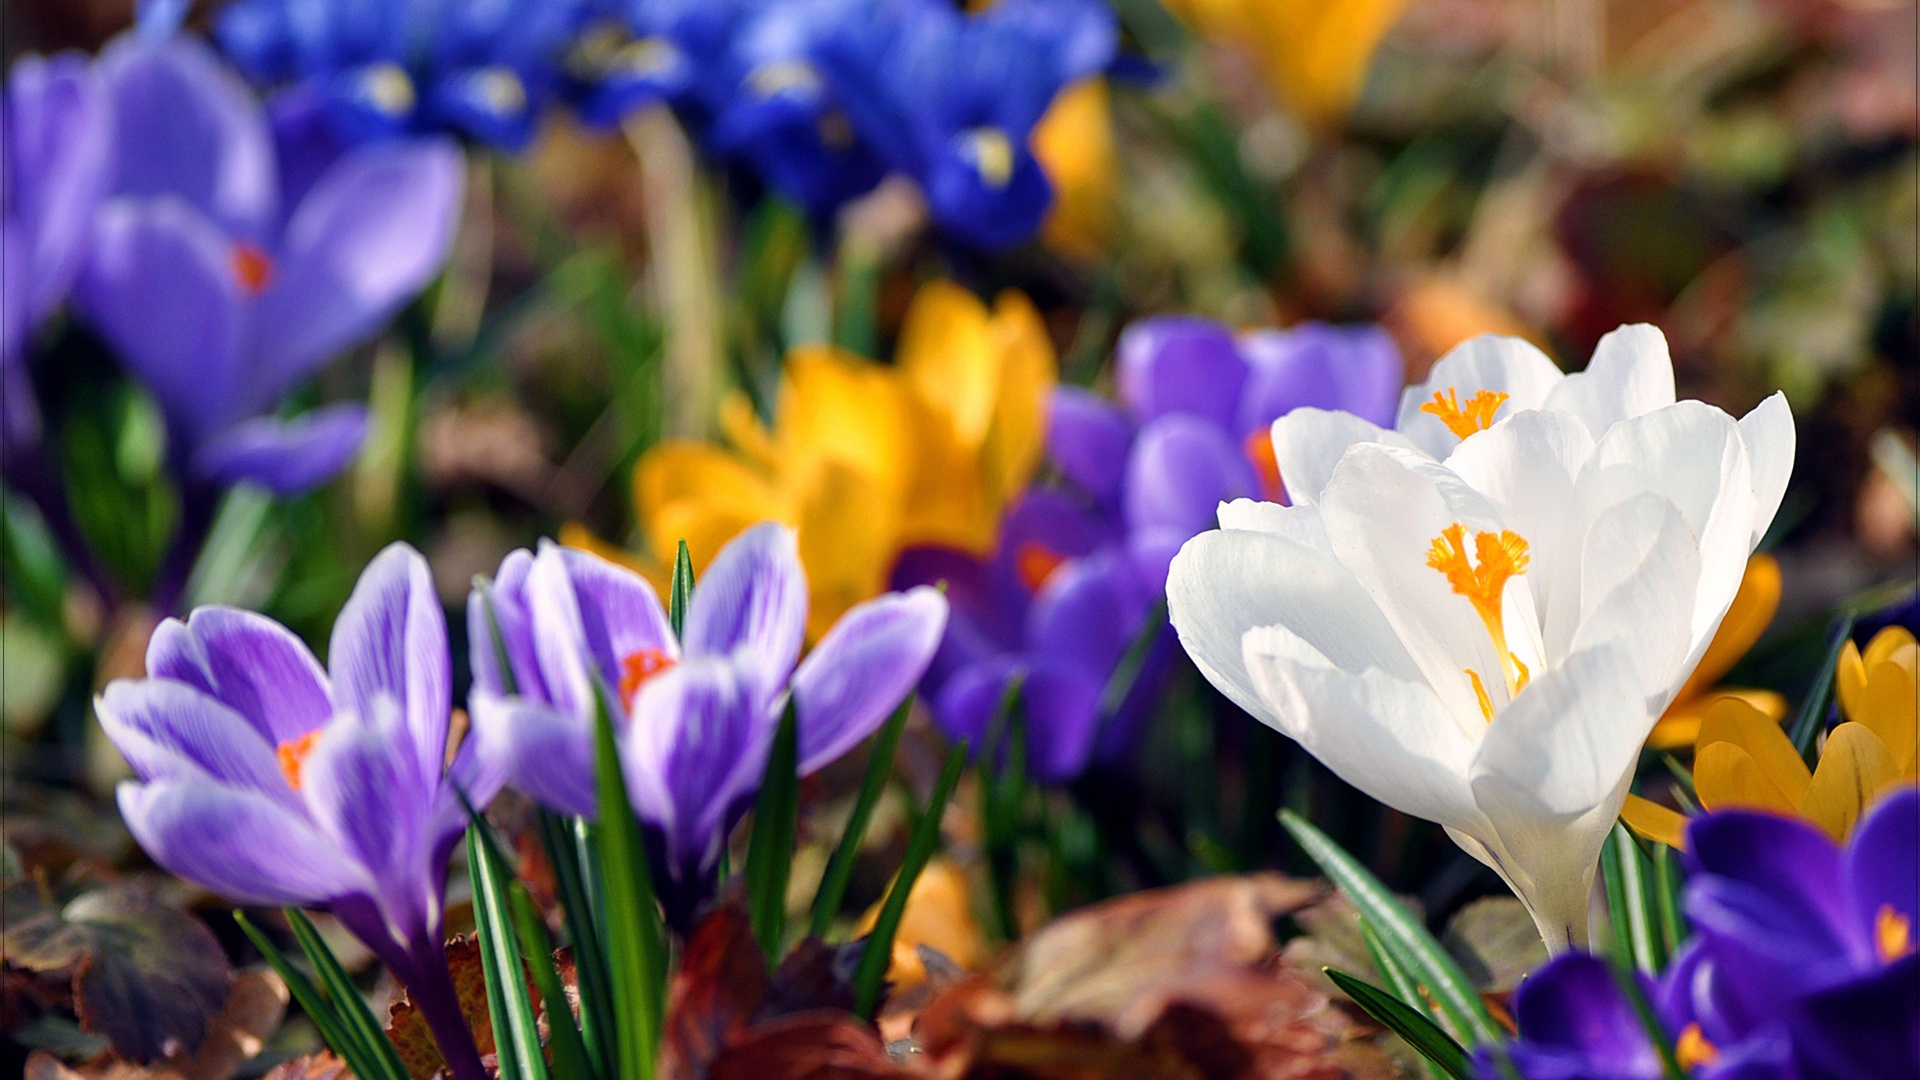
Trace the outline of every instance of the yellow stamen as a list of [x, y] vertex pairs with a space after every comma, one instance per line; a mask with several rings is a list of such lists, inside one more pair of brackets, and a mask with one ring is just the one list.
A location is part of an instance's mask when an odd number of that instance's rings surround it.
[[1464, 669], [1466, 674], [1469, 678], [1476, 697], [1477, 702], [1485, 720], [1490, 724], [1494, 716], [1494, 710], [1490, 698], [1478, 673], [1471, 669]]
[[1698, 1023], [1689, 1023], [1682, 1032], [1675, 1046], [1675, 1061], [1682, 1070], [1690, 1070], [1698, 1066], [1713, 1064], [1719, 1059], [1719, 1052], [1716, 1046], [1704, 1036]]
[[525, 85], [517, 73], [507, 67], [495, 65], [484, 69], [475, 75], [475, 88], [482, 104], [495, 115], [506, 116], [519, 114], [528, 107], [528, 95]]
[[760, 97], [772, 97], [789, 90], [812, 92], [819, 88], [822, 79], [812, 65], [800, 60], [786, 60], [760, 65], [749, 74], [746, 81], [751, 92]]
[[648, 648], [633, 652], [623, 658], [620, 685], [621, 700], [630, 712], [639, 692], [646, 682], [674, 666], [677, 661], [664, 650]]
[[1243, 444], [1243, 452], [1253, 466], [1262, 486], [1262, 493], [1267, 501], [1279, 503], [1285, 498], [1285, 489], [1270, 432], [1264, 428], [1249, 435]]
[[967, 155], [985, 183], [994, 188], [1004, 187], [1010, 182], [1014, 168], [1014, 147], [1006, 133], [996, 127], [978, 127], [966, 132], [964, 136]]
[[1457, 437], [1463, 439], [1492, 426], [1495, 412], [1510, 398], [1507, 393], [1482, 389], [1471, 396], [1463, 406], [1458, 400], [1455, 387], [1441, 392], [1435, 392], [1431, 401], [1421, 406], [1420, 411], [1434, 415]]
[[317, 728], [300, 736], [280, 744], [276, 751], [280, 767], [292, 790], [299, 791], [302, 785], [302, 770], [305, 760], [312, 750], [322, 730]]
[[1874, 928], [1874, 942], [1877, 955], [1882, 963], [1889, 963], [1905, 955], [1914, 949], [1911, 923], [1908, 918], [1900, 914], [1889, 904], [1883, 904], [1877, 911]]
[[382, 62], [369, 67], [361, 76], [360, 85], [368, 100], [377, 110], [390, 116], [403, 116], [412, 112], [418, 99], [413, 82], [405, 70], [392, 62]]
[[[1473, 561], [1469, 560], [1466, 549], [1466, 530], [1463, 524], [1453, 523], [1431, 542], [1426, 565], [1444, 574], [1454, 592], [1470, 600], [1501, 658], [1508, 696], [1516, 695], [1529, 683], [1530, 671], [1509, 649], [1504, 627], [1502, 598], [1509, 579], [1525, 573], [1530, 561], [1528, 542], [1511, 530], [1475, 533]], [[1484, 715], [1491, 721], [1493, 708], [1477, 673], [1468, 670]]]

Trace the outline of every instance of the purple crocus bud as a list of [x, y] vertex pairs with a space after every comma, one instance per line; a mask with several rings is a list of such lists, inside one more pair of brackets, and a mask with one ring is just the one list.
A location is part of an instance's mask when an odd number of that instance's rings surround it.
[[294, 634], [263, 615], [211, 606], [158, 626], [147, 652], [147, 679], [113, 681], [95, 703], [101, 724], [137, 775], [118, 789], [119, 806], [133, 836], [159, 865], [238, 902], [329, 909], [376, 953], [410, 990], [461, 1080], [485, 1077], [450, 983], [442, 946], [443, 889], [450, 855], [467, 822], [460, 792], [477, 807], [488, 804], [500, 783], [470, 742], [449, 757], [450, 663], [446, 625], [426, 563], [415, 550], [396, 543], [370, 563], [334, 625], [326, 670]]
[[130, 36], [110, 45], [97, 64], [113, 105], [118, 179], [94, 226], [91, 253], [76, 288], [81, 306], [95, 327], [157, 400], [167, 420], [175, 459], [191, 478], [223, 484], [246, 478], [288, 495], [328, 478], [353, 457], [365, 427], [341, 417], [304, 424], [258, 419], [322, 363], [375, 332], [437, 273], [450, 249], [463, 184], [458, 148], [446, 141], [396, 141], [352, 151], [320, 170], [307, 147], [293, 169], [281, 169], [273, 125], [245, 87], [202, 43], [184, 37], [153, 40]]
[[1224, 430], [1232, 427], [1249, 370], [1228, 330], [1215, 321], [1185, 316], [1162, 316], [1134, 323], [1121, 334], [1116, 351], [1119, 396], [1137, 422], [1143, 424], [1175, 412], [1193, 415]]
[[933, 587], [886, 595], [852, 608], [804, 659], [799, 659], [807, 618], [807, 592], [793, 531], [771, 523], [751, 528], [722, 549], [699, 582], [678, 640], [658, 598], [643, 578], [589, 553], [544, 542], [537, 553], [515, 552], [505, 560], [492, 586], [476, 590], [468, 603], [475, 683], [469, 704], [484, 751], [523, 792], [554, 811], [594, 815], [593, 724], [601, 701], [612, 716], [633, 807], [656, 839], [662, 900], [675, 924], [684, 926], [706, 894], [727, 832], [754, 798], [789, 694], [797, 710], [798, 772], [809, 775], [849, 750], [879, 726], [926, 672], [945, 627], [948, 603]]
[[1258, 433], [1264, 436], [1274, 420], [1299, 407], [1345, 410], [1381, 427], [1392, 424], [1404, 381], [1404, 360], [1389, 333], [1375, 325], [1338, 326], [1311, 321], [1285, 330], [1254, 330], [1241, 335], [1237, 343], [1251, 370], [1239, 407], [1236, 428], [1243, 437]]
[[10, 441], [31, 442], [36, 436], [37, 421], [20, 364], [29, 336], [66, 295], [81, 265], [95, 210], [105, 194], [112, 167], [112, 129], [109, 99], [87, 60], [75, 54], [50, 58], [26, 57], [12, 67], [0, 107], [0, 393], [7, 401], [0, 423]]

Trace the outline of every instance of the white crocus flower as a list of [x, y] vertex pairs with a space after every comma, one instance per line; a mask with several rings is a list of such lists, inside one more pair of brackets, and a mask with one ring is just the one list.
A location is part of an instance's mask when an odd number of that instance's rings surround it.
[[[1191, 539], [1174, 561], [1168, 586], [1171, 620], [1202, 673], [1236, 703], [1300, 743], [1351, 784], [1398, 810], [1441, 823], [1463, 848], [1496, 870], [1526, 904], [1554, 952], [1585, 942], [1587, 900], [1599, 851], [1623, 801], [1645, 735], [1693, 668], [1733, 598], [1746, 560], [1776, 511], [1794, 455], [1793, 420], [1778, 394], [1741, 421], [1699, 401], [1673, 403], [1671, 366], [1657, 331], [1629, 328], [1609, 336], [1586, 374], [1561, 378], [1529, 346], [1478, 338], [1436, 365], [1436, 377], [1463, 380], [1436, 392], [1464, 407], [1435, 417], [1439, 434], [1402, 413], [1401, 432], [1362, 432], [1356, 420], [1323, 413], [1315, 420], [1332, 449], [1293, 439], [1294, 462], [1330, 461], [1319, 484], [1282, 471], [1300, 506], [1240, 501], [1220, 508], [1221, 529]], [[1471, 407], [1491, 386], [1508, 400]], [[1442, 445], [1453, 420], [1465, 435]]]

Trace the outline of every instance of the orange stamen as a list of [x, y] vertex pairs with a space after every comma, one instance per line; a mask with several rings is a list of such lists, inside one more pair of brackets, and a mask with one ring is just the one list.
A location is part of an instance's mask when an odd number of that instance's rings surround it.
[[1888, 963], [1904, 956], [1915, 948], [1910, 920], [1894, 910], [1891, 904], [1883, 904], [1877, 911], [1874, 927], [1874, 940], [1876, 953], [1881, 962]]
[[[1481, 619], [1503, 663], [1508, 693], [1514, 696], [1527, 685], [1531, 673], [1509, 648], [1504, 628], [1503, 597], [1507, 581], [1526, 572], [1530, 560], [1528, 543], [1513, 531], [1478, 532], [1474, 538], [1474, 557], [1470, 562], [1466, 549], [1464, 524], [1453, 523], [1431, 542], [1426, 565], [1444, 574], [1454, 593], [1467, 598]], [[1492, 707], [1477, 674], [1469, 670], [1483, 713], [1491, 721]]]
[[1243, 452], [1253, 466], [1262, 486], [1262, 493], [1267, 501], [1279, 503], [1285, 501], [1285, 490], [1270, 432], [1264, 428], [1248, 436], [1243, 445]]
[[623, 658], [619, 691], [622, 701], [630, 711], [638, 693], [646, 682], [674, 666], [677, 661], [668, 653], [659, 649], [646, 648], [634, 652]]
[[1491, 723], [1494, 716], [1494, 709], [1489, 696], [1479, 674], [1472, 669], [1464, 669], [1466, 674], [1469, 678], [1480, 710], [1486, 722]]
[[244, 292], [250, 295], [256, 295], [264, 291], [272, 276], [274, 268], [271, 258], [259, 247], [242, 242], [235, 242], [231, 252], [231, 271]]
[[1682, 1032], [1675, 1046], [1675, 1061], [1682, 1070], [1691, 1070], [1696, 1067], [1715, 1063], [1720, 1056], [1716, 1046], [1704, 1036], [1698, 1023], [1689, 1023]]
[[302, 788], [302, 771], [304, 762], [316, 743], [322, 729], [318, 728], [282, 743], [277, 747], [276, 753], [280, 767], [291, 789], [297, 792]]
[[1067, 560], [1067, 556], [1055, 551], [1036, 541], [1026, 541], [1019, 546], [1015, 555], [1015, 569], [1020, 582], [1033, 592], [1038, 593], [1050, 578]]
[[1463, 439], [1492, 426], [1495, 412], [1510, 398], [1507, 393], [1482, 389], [1471, 396], [1463, 406], [1458, 400], [1455, 388], [1450, 388], [1443, 392], [1436, 391], [1431, 401], [1421, 406], [1420, 411], [1434, 415], [1457, 437]]

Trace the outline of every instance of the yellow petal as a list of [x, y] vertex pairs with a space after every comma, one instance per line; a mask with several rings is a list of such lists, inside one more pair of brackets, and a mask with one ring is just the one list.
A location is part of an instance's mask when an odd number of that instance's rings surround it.
[[1861, 692], [1858, 712], [1849, 714], [1850, 719], [1874, 732], [1889, 749], [1897, 774], [1904, 776], [1914, 776], [1917, 753], [1916, 740], [1920, 740], [1920, 685], [1903, 665], [1889, 661], [1871, 667], [1866, 686]]
[[782, 395], [777, 411], [775, 438], [782, 461], [783, 486], [801, 493], [813, 483], [812, 474], [827, 460], [865, 474], [876, 489], [896, 498], [904, 491], [911, 472], [909, 437], [902, 411], [902, 389], [896, 373], [841, 350], [818, 346], [797, 348], [789, 353]]
[[653, 555], [664, 563], [682, 538], [687, 540], [696, 569], [702, 569], [723, 543], [744, 528], [765, 520], [791, 520], [786, 502], [767, 477], [716, 447], [702, 443], [675, 441], [659, 444], [643, 455], [635, 470], [635, 498], [644, 536]]
[[723, 434], [743, 456], [764, 470], [771, 472], [779, 468], [780, 460], [772, 435], [763, 424], [746, 394], [734, 389], [723, 397], [720, 409], [720, 424]]
[[1657, 723], [1649, 736], [1647, 744], [1651, 750], [1674, 750], [1696, 744], [1701, 723], [1707, 711], [1718, 701], [1731, 698], [1744, 702], [1777, 723], [1788, 713], [1788, 702], [1778, 692], [1754, 688], [1722, 688], [1699, 697], [1677, 701]]
[[996, 298], [993, 328], [1001, 359], [1001, 372], [992, 423], [981, 457], [988, 490], [996, 511], [1028, 486], [1044, 452], [1051, 396], [1058, 379], [1056, 352], [1041, 316], [1025, 295], [1009, 289]]
[[1782, 582], [1777, 560], [1764, 552], [1750, 556], [1737, 594], [1696, 668], [1683, 686], [1677, 699], [1683, 701], [1698, 695], [1718, 682], [1735, 663], [1747, 653], [1768, 627], [1777, 611], [1782, 591]]
[[[985, 954], [984, 938], [972, 913], [972, 904], [965, 876], [955, 864], [943, 857], [930, 861], [913, 884], [895, 939], [887, 979], [901, 987], [920, 983], [927, 975], [916, 948], [923, 944], [943, 954], [963, 970], [978, 967]], [[876, 923], [881, 902], [876, 902], [863, 916], [855, 930], [856, 936], [868, 933]]]
[[[1739, 698], [1723, 697], [1714, 702], [1703, 717], [1696, 752], [1703, 756], [1713, 744], [1730, 744], [1739, 747], [1759, 770], [1766, 785], [1779, 793], [1779, 801], [1789, 813], [1801, 803], [1810, 779], [1810, 773], [1802, 758], [1776, 720]], [[1698, 783], [1701, 757], [1696, 756], [1695, 775]], [[1701, 787], [1703, 802], [1709, 798], [1706, 787]], [[1719, 803], [1705, 802], [1709, 808], [1718, 808]]]
[[1895, 660], [1896, 654], [1904, 650], [1910, 650], [1916, 648], [1916, 638], [1912, 632], [1901, 626], [1889, 626], [1880, 631], [1871, 639], [1863, 656], [1864, 663], [1869, 670], [1883, 663]]
[[884, 591], [898, 546], [898, 508], [890, 493], [880, 490], [868, 475], [836, 462], [825, 462], [817, 472], [800, 508], [797, 538], [801, 560], [806, 570], [810, 594], [809, 639], [818, 640], [847, 609]]
[[949, 281], [935, 280], [918, 289], [904, 319], [896, 352], [896, 364], [910, 389], [925, 405], [946, 417], [960, 443], [971, 452], [982, 445], [992, 420], [1001, 374], [1001, 356], [988, 307], [971, 292]]
[[986, 489], [977, 458], [961, 445], [947, 418], [914, 399], [909, 406], [914, 436], [915, 474], [905, 502], [900, 530], [901, 546], [943, 546], [956, 548], [984, 557], [992, 552], [997, 537], [999, 508]]
[[1031, 137], [1031, 148], [1053, 186], [1055, 197], [1042, 229], [1042, 238], [1050, 247], [1089, 261], [1104, 252], [1113, 217], [1115, 158], [1113, 130], [1107, 81], [1093, 77], [1062, 91], [1036, 126]]
[[1647, 840], [1665, 844], [1672, 848], [1684, 850], [1685, 827], [1689, 818], [1669, 808], [1636, 795], [1629, 794], [1621, 810], [1621, 820], [1638, 835]]
[[1319, 126], [1341, 119], [1358, 97], [1377, 46], [1405, 9], [1410, 0], [1240, 0], [1248, 36], [1245, 40], [1277, 95], [1307, 124]]
[[1843, 645], [1835, 670], [1835, 693], [1838, 698], [1842, 715], [1850, 720], [1858, 719], [1864, 706], [1863, 698], [1867, 680], [1867, 669], [1859, 650], [1853, 641], [1848, 640]]
[[1717, 742], [1700, 748], [1694, 761], [1693, 774], [1697, 793], [1703, 808], [1713, 811], [1737, 808], [1763, 810], [1790, 815], [1797, 813], [1799, 804], [1768, 777], [1754, 757], [1741, 747], [1731, 742]]
[[1834, 729], [1823, 748], [1818, 765], [1801, 807], [1802, 815], [1838, 841], [1843, 841], [1868, 805], [1883, 790], [1899, 782], [1900, 775], [1891, 751], [1878, 735], [1859, 723], [1843, 723]]

